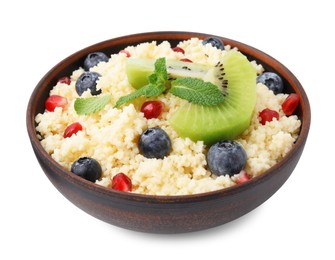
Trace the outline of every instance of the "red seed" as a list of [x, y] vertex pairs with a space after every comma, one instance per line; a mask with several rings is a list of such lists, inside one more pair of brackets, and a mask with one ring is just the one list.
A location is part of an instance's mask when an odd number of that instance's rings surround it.
[[65, 76], [65, 77], [60, 78], [58, 81], [58, 83], [63, 83], [69, 85], [71, 84], [71, 79], [70, 78]]
[[125, 50], [121, 50], [119, 53], [121, 54], [122, 53], [126, 54], [127, 59], [128, 58], [132, 55], [128, 52], [130, 51]]
[[123, 173], [117, 173], [112, 179], [111, 188], [116, 190], [123, 191], [127, 192], [132, 190], [132, 184], [131, 180], [128, 176]]
[[245, 170], [242, 170], [239, 174], [236, 180], [235, 181], [236, 184], [241, 184], [251, 179], [252, 177], [252, 176], [248, 174]]
[[262, 110], [259, 114], [260, 120], [260, 122], [263, 126], [264, 124], [265, 126], [266, 122], [271, 122], [275, 117], [278, 121], [279, 119], [279, 113], [277, 111], [266, 108], [267, 109]]
[[291, 93], [285, 100], [282, 105], [282, 109], [285, 115], [289, 116], [293, 114], [293, 113], [297, 107], [300, 99], [298, 95], [294, 93]]
[[56, 107], [60, 107], [65, 108], [68, 102], [66, 98], [58, 95], [52, 95], [48, 97], [45, 103], [46, 110], [53, 112], [54, 111]]
[[143, 113], [144, 113], [144, 117], [148, 119], [154, 118], [158, 118], [163, 111], [164, 109], [164, 103], [160, 101], [146, 101], [148, 102], [144, 102], [142, 106], [140, 111]]
[[81, 124], [78, 122], [77, 122], [70, 124], [65, 130], [63, 136], [65, 138], [71, 137], [72, 135], [77, 133], [77, 132], [82, 130], [83, 129]]
[[180, 61], [193, 63], [193, 61], [187, 58], [182, 58], [184, 59], [180, 59]]
[[171, 49], [175, 52], [179, 52], [183, 54], [185, 54], [185, 52], [182, 48], [178, 47], [175, 47]]

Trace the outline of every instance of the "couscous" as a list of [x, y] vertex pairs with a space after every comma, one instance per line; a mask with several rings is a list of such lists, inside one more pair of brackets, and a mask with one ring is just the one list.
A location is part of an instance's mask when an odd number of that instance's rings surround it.
[[[171, 125], [169, 120], [179, 108], [186, 105], [189, 101], [180, 98], [167, 91], [154, 98], [141, 96], [119, 107], [115, 107], [116, 102], [123, 97], [135, 91], [128, 80], [126, 72], [126, 59], [140, 58], [156, 60], [163, 57], [169, 60], [181, 60], [211, 66], [215, 66], [221, 58], [233, 49], [230, 45], [221, 49], [197, 38], [193, 38], [179, 43], [177, 47], [166, 41], [159, 44], [154, 41], [128, 47], [119, 53], [114, 54], [89, 68], [78, 68], [68, 77], [61, 80], [50, 90], [50, 95], [59, 101], [60, 105], [48, 109], [49, 103], [45, 112], [37, 115], [35, 119], [37, 124], [36, 128], [42, 145], [54, 160], [70, 171], [76, 161], [81, 158], [93, 158], [101, 168], [101, 175], [91, 181], [113, 189], [112, 180], [117, 176], [127, 182], [132, 188], [127, 190], [136, 193], [156, 195], [180, 195], [200, 193], [226, 188], [261, 174], [279, 161], [290, 151], [298, 136], [301, 124], [297, 116], [284, 114], [282, 106], [289, 94], [275, 93], [262, 83], [256, 83], [256, 101], [249, 127], [233, 140], [243, 147], [246, 154], [246, 163], [241, 171], [233, 175], [226, 174], [220, 175], [213, 174], [209, 169], [206, 156], [210, 146], [203, 141], [180, 136]], [[76, 82], [87, 71], [97, 73], [96, 95], [111, 93], [107, 103], [99, 111], [89, 114], [78, 114], [74, 105], [79, 96], [76, 87]], [[138, 144], [141, 136], [148, 129], [161, 129], [167, 134], [170, 144], [169, 150], [157, 159], [144, 155]], [[158, 101], [160, 111], [158, 116], [147, 116], [141, 108], [146, 101]], [[260, 113], [266, 109], [277, 112], [276, 115], [263, 122]], [[250, 61], [257, 75], [263, 74], [264, 70], [261, 64]], [[80, 98], [88, 98], [92, 96], [92, 91], [82, 91]]]

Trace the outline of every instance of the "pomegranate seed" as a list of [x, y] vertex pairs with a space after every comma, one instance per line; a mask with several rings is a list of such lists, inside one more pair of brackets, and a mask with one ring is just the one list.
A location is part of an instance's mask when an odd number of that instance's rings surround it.
[[63, 83], [69, 85], [70, 85], [71, 81], [71, 79], [70, 78], [65, 76], [65, 77], [60, 78], [58, 81], [58, 83]]
[[46, 110], [53, 112], [54, 111], [56, 107], [60, 107], [64, 108], [67, 104], [68, 102], [66, 98], [58, 95], [52, 95], [48, 97], [45, 103]]
[[118, 53], [122, 53], [126, 54], [126, 57], [128, 58], [132, 55], [128, 52], [130, 51], [124, 50], [122, 50]]
[[300, 99], [298, 95], [294, 93], [291, 93], [285, 100], [282, 105], [282, 109], [285, 114], [286, 115], [288, 116], [293, 114], [293, 113], [297, 107]]
[[182, 58], [184, 59], [180, 59], [180, 61], [193, 63], [193, 61], [187, 58]]
[[78, 133], [77, 132], [82, 130], [83, 129], [81, 124], [78, 122], [76, 122], [71, 124], [65, 129], [63, 137], [65, 138], [70, 137], [74, 134]]
[[164, 109], [164, 103], [160, 101], [146, 101], [148, 102], [144, 102], [142, 106], [140, 111], [143, 113], [144, 113], [145, 118], [149, 119], [154, 118], [158, 118]]
[[235, 181], [236, 184], [241, 184], [251, 179], [252, 177], [252, 176], [248, 174], [245, 170], [242, 170], [239, 174], [236, 180]]
[[185, 52], [182, 48], [178, 47], [175, 47], [171, 49], [175, 52], [179, 52], [183, 54], [185, 54]]
[[263, 110], [259, 113], [260, 121], [261, 124], [264, 125], [267, 123], [265, 122], [271, 122], [275, 117], [278, 121], [279, 119], [279, 113], [276, 111], [275, 111], [267, 108]]
[[131, 191], [132, 189], [132, 184], [131, 180], [128, 176], [123, 173], [117, 173], [112, 179], [111, 188], [116, 190], [125, 191]]

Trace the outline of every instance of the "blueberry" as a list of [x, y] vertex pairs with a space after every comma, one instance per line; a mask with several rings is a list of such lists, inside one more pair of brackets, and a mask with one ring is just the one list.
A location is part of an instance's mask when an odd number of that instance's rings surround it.
[[107, 55], [102, 52], [94, 52], [89, 54], [88, 54], [84, 62], [83, 66], [86, 71], [87, 71], [91, 68], [97, 65], [98, 63], [103, 61], [106, 62], [108, 61], [108, 59]]
[[245, 150], [240, 144], [235, 141], [227, 140], [223, 140], [225, 141], [220, 141], [211, 146], [207, 154], [207, 162], [210, 172], [218, 176], [221, 175], [227, 175], [232, 176], [239, 173], [244, 167], [246, 163], [247, 156]]
[[216, 49], [224, 50], [224, 44], [221, 39], [214, 37], [208, 37], [203, 40], [203, 45], [208, 44], [206, 43], [210, 43], [212, 46], [218, 48]]
[[97, 95], [101, 93], [101, 89], [99, 90], [96, 89], [97, 81], [98, 79], [101, 75], [95, 72], [84, 72], [77, 80], [75, 85], [78, 95], [81, 96], [86, 90], [90, 90], [92, 95]]
[[101, 177], [102, 173], [102, 169], [100, 165], [95, 159], [88, 157], [81, 157], [71, 165], [71, 172], [83, 178], [92, 182], [94, 182]]
[[142, 153], [142, 155], [148, 158], [154, 158], [161, 159], [168, 155], [170, 153], [171, 149], [171, 143], [170, 139], [168, 135], [163, 129], [156, 127], [152, 128], [149, 128], [141, 134], [138, 144], [140, 152]]
[[265, 85], [271, 90], [272, 90], [274, 94], [282, 93], [283, 91], [283, 82], [281, 77], [275, 73], [271, 72], [265, 72], [257, 77], [256, 81], [257, 83], [261, 83]]

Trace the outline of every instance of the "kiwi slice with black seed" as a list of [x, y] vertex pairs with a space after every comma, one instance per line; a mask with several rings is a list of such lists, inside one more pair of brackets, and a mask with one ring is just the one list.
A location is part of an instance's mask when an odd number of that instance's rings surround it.
[[219, 140], [234, 139], [246, 130], [250, 124], [256, 102], [256, 71], [246, 57], [242, 53], [232, 50], [225, 54], [222, 60], [224, 71], [224, 78], [226, 86], [225, 91], [225, 101], [219, 105], [211, 106], [205, 106], [189, 103], [177, 110], [170, 119], [170, 123], [177, 133], [183, 137], [188, 137], [194, 141], [201, 140], [207, 144], [211, 144]]
[[[177, 78], [188, 77], [202, 79], [205, 81], [209, 81], [212, 83], [221, 87], [224, 85], [222, 64], [218, 63], [215, 67], [208, 66], [206, 65], [193, 63], [174, 60], [167, 60], [166, 63], [167, 70], [169, 81]], [[151, 59], [137, 58], [131, 58], [126, 61], [126, 73], [128, 78], [128, 82], [136, 89], [138, 89], [148, 84], [148, 78], [154, 71], [154, 66], [155, 60]]]

